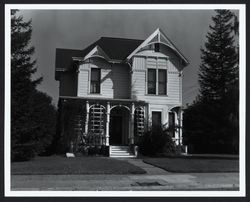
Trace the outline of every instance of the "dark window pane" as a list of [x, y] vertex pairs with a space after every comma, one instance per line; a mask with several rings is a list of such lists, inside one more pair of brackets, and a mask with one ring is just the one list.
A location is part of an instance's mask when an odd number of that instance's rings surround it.
[[166, 95], [166, 87], [167, 83], [166, 76], [166, 70], [158, 70], [158, 92], [159, 90], [158, 94], [161, 95]]
[[156, 70], [154, 69], [148, 69], [148, 94], [156, 94]]
[[161, 112], [152, 112], [152, 129], [155, 129], [160, 127], [161, 125]]
[[92, 68], [91, 71], [91, 81], [99, 81], [100, 79], [100, 69], [98, 69]]
[[93, 93], [100, 93], [100, 69], [94, 68], [93, 68], [91, 70], [91, 85], [90, 92]]

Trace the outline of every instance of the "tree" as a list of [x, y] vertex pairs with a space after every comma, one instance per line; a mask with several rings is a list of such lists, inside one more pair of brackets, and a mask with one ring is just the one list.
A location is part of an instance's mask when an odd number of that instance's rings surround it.
[[[12, 160], [27, 160], [33, 157], [37, 153], [41, 153], [44, 149], [45, 145], [41, 133], [48, 124], [42, 120], [46, 115], [49, 121], [54, 115], [55, 109], [51, 109], [51, 99], [44, 94], [41, 93], [36, 90], [36, 86], [42, 81], [42, 77], [32, 80], [32, 76], [37, 70], [36, 66], [36, 61], [31, 59], [35, 50], [33, 46], [30, 46], [30, 43], [32, 31], [31, 21], [25, 22], [24, 21], [22, 16], [16, 16], [17, 10], [12, 10], [11, 13], [11, 156]], [[41, 105], [46, 105], [47, 107], [47, 114], [44, 114], [46, 106], [42, 108]], [[37, 117], [40, 111], [41, 116]], [[52, 135], [51, 132], [45, 135]], [[49, 109], [50, 113], [48, 113]]]
[[205, 48], [200, 50], [202, 54], [201, 57], [202, 62], [200, 68], [199, 79], [201, 99], [208, 102], [223, 99], [229, 90], [230, 86], [235, 84], [238, 80], [238, 65], [238, 56], [234, 42], [234, 36], [232, 32], [234, 14], [228, 10], [216, 10], [216, 16], [212, 18], [214, 25], [209, 25], [210, 31], [206, 36], [207, 40], [205, 44]]
[[194, 145], [196, 152], [223, 153], [237, 153], [238, 151], [239, 128], [238, 123], [238, 105], [239, 101], [238, 94], [239, 90], [238, 85], [238, 54], [236, 45], [234, 40], [237, 27], [237, 23], [235, 23], [235, 16], [230, 10], [216, 10], [216, 15], [212, 19], [214, 24], [209, 26], [210, 30], [206, 37], [205, 47], [201, 49], [201, 62], [199, 74], [200, 93], [196, 101], [185, 111], [184, 118], [184, 136], [186, 143]]

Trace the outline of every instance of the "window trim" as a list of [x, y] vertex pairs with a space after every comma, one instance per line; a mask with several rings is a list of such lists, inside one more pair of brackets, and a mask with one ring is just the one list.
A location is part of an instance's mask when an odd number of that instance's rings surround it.
[[[158, 65], [156, 65], [156, 68], [152, 68], [152, 67], [150, 68], [146, 67], [146, 88], [145, 95], [148, 96], [162, 96], [164, 97], [168, 96], [168, 68], [158, 68]], [[148, 93], [148, 70], [150, 69], [154, 69], [156, 72], [156, 93], [154, 94]], [[159, 94], [159, 70], [165, 70], [166, 72], [166, 90], [165, 94]]]
[[[167, 94], [167, 69], [163, 69], [159, 68], [161, 69], [157, 69], [158, 77], [158, 82], [157, 80], [158, 86], [158, 95], [162, 96], [166, 96]], [[165, 92], [164, 94], [160, 94], [159, 91], [159, 83], [160, 85], [159, 76], [159, 72], [161, 71], [165, 71]], [[162, 82], [163, 83], [164, 85], [164, 82]]]
[[[150, 95], [157, 95], [157, 69], [153, 68], [147, 68], [147, 88], [146, 86], [147, 89], [147, 94]], [[149, 79], [148, 78], [149, 74], [149, 70], [155, 70], [155, 93], [150, 93], [148, 92], [149, 90]]]
[[[101, 68], [97, 67], [90, 67], [89, 76], [89, 94], [100, 95], [101, 93], [101, 75], [102, 71], [101, 73]], [[96, 92], [91, 92], [91, 81], [92, 69], [98, 69], [100, 72], [100, 79], [99, 77], [100, 81], [99, 88], [99, 92], [94, 93]]]

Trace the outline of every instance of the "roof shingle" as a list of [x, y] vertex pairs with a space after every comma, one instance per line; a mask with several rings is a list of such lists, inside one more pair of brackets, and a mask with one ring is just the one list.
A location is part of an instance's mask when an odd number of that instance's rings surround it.
[[113, 60], [117, 60], [121, 61], [123, 60], [134, 50], [143, 42], [143, 40], [129, 39], [121, 38], [101, 37], [100, 39], [90, 45], [86, 48], [82, 50], [62, 49], [56, 49], [56, 68], [64, 68], [66, 69], [70, 67], [72, 57], [83, 57], [89, 53], [96, 45], [100, 46], [105, 53]]

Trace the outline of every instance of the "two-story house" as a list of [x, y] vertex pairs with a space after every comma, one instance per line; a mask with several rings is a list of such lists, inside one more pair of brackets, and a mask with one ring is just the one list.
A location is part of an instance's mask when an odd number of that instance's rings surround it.
[[[59, 112], [60, 134], [69, 144], [76, 141], [79, 132], [93, 141], [98, 145], [105, 145], [110, 151], [110, 156], [115, 155], [115, 150], [117, 145], [124, 146], [135, 145], [138, 137], [142, 136], [145, 130], [158, 125], [164, 125], [167, 127], [178, 125], [177, 129], [172, 132], [174, 141], [178, 145], [182, 145], [182, 72], [184, 67], [188, 65], [188, 61], [160, 29], [156, 29], [146, 40], [141, 40], [103, 37], [82, 50], [56, 49], [56, 60], [55, 77], [59, 82]], [[75, 135], [69, 134], [75, 131]]]

